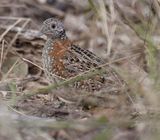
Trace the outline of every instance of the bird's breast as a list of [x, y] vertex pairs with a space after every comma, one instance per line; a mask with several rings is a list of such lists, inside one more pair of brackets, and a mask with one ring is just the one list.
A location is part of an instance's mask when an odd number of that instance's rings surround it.
[[61, 77], [65, 78], [67, 77], [64, 63], [65, 63], [64, 60], [65, 57], [69, 48], [71, 45], [72, 44], [71, 41], [67, 40], [62, 40], [59, 39], [55, 40], [51, 41], [53, 42], [49, 41], [47, 41], [49, 42], [45, 44], [48, 45], [44, 47], [43, 53], [42, 55], [44, 60], [43, 61], [45, 69], [46, 69], [51, 73], [55, 74]]

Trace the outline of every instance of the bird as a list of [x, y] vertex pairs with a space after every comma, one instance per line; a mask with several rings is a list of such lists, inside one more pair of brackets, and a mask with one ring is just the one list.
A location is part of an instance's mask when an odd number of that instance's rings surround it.
[[[46, 76], [49, 80], [50, 82], [55, 83], [56, 83], [62, 80], [66, 80], [73, 77], [77, 76], [93, 68], [96, 68], [106, 63], [105, 62], [105, 61], [90, 51], [86, 49], [84, 49], [73, 43], [67, 36], [66, 31], [64, 25], [59, 19], [55, 18], [49, 18], [44, 21], [40, 30], [41, 33], [47, 36], [47, 39], [42, 52], [42, 59], [44, 71]], [[87, 91], [98, 91], [103, 88], [113, 88], [120, 82], [115, 82], [119, 76], [109, 67], [106, 68], [106, 73], [102, 75], [101, 74], [97, 74], [97, 75], [88, 79], [82, 80], [83, 81], [74, 82], [73, 87], [77, 88], [78, 89], [83, 89]]]

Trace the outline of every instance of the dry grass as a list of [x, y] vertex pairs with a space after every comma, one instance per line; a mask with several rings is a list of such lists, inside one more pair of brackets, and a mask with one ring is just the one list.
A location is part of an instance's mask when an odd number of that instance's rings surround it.
[[[67, 1], [58, 1], [48, 4], [39, 0], [35, 1], [31, 0], [27, 1], [21, 0], [12, 2], [14, 3], [9, 5], [9, 0], [0, 2], [1, 11], [0, 20], [0, 91], [1, 95], [0, 114], [0, 138], [5, 140], [10, 139], [44, 139], [48, 140], [55, 139], [81, 139], [88, 140], [92, 139], [99, 140], [111, 139], [115, 140], [128, 139], [159, 139], [159, 119], [160, 77], [159, 72], [160, 68], [159, 63], [159, 51], [160, 41], [159, 16], [160, 6], [158, 0], [134, 1], [125, 0], [121, 1], [105, 0], [88, 0], [88, 2], [74, 2], [67, 5]], [[77, 81], [86, 79], [97, 74], [103, 74], [103, 72], [92, 69], [75, 77], [61, 82], [57, 84], [49, 84], [44, 76], [41, 64], [41, 53], [43, 45], [46, 39], [38, 36], [37, 25], [41, 26], [42, 20], [50, 16], [55, 16], [62, 19], [68, 31], [68, 36], [82, 47], [87, 47], [101, 57], [107, 62], [99, 67], [104, 68], [109, 65], [118, 73], [125, 82], [127, 87], [120, 87], [121, 92], [115, 93], [115, 89], [106, 88], [105, 90], [93, 93], [89, 93], [86, 91], [77, 91], [67, 86]], [[77, 25], [74, 21], [79, 21], [81, 28], [77, 29]]]

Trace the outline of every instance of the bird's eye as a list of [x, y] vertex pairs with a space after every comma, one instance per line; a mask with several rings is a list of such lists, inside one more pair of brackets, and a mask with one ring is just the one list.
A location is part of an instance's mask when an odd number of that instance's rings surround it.
[[51, 27], [54, 29], [56, 27], [55, 23], [54, 25], [53, 23]]

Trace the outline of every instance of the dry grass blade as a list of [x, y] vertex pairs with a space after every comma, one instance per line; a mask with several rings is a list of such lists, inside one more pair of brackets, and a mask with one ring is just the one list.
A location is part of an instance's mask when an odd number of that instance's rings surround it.
[[[20, 29], [13, 38], [8, 45], [8, 47], [4, 55], [4, 59], [8, 53], [8, 52], [10, 48], [13, 44], [19, 35], [20, 35], [21, 31]], [[22, 28], [23, 29], [26, 27], [24, 26], [28, 26], [27, 25], [30, 21], [30, 19], [26, 19], [27, 20], [23, 23]], [[22, 18], [21, 18], [17, 20], [19, 21], [19, 22], [25, 19]], [[14, 26], [13, 25], [13, 27], [14, 27]]]
[[8, 7], [15, 8], [24, 7], [22, 8], [27, 7], [23, 4], [2, 4], [4, 5], [0, 5], [1, 9], [3, 6], [3, 8]]
[[2, 46], [1, 50], [0, 63], [0, 72], [1, 70], [3, 61], [3, 57], [4, 51], [5, 42], [6, 41], [2, 40]]
[[[45, 70], [43, 68], [36, 64], [32, 62], [31, 61], [21, 57], [22, 56], [19, 56], [22, 60], [31, 64], [37, 67], [42, 70]], [[65, 80], [65, 78], [63, 78], [54, 74], [51, 75], [55, 77], [56, 77], [62, 80]], [[47, 72], [50, 74], [48, 71]]]
[[38, 5], [34, 2], [30, 0], [25, 1], [27, 0], [23, 0], [24, 3], [31, 5], [34, 7], [38, 8], [36, 9], [42, 9], [40, 10], [46, 11], [50, 13], [52, 13], [52, 15], [56, 15], [60, 17], [64, 17], [65, 13], [64, 12], [49, 5]]
[[[17, 38], [18, 36], [21, 32], [22, 31], [18, 31], [17, 33], [12, 40], [9, 45], [8, 48], [13, 45], [13, 44]], [[24, 26], [28, 26], [27, 25], [31, 20], [30, 19], [26, 19], [26, 20], [22, 26], [22, 30], [23, 29], [26, 27]], [[22, 20], [22, 19], [21, 18], [21, 20]]]
[[17, 20], [22, 19], [20, 20], [25, 20], [27, 19], [22, 17], [18, 17], [6, 16], [0, 16], [0, 19], [3, 20]]
[[74, 104], [75, 102], [67, 100], [59, 96], [58, 97], [57, 95], [58, 99], [67, 104]]
[[9, 29], [5, 29], [7, 30], [3, 33], [2, 34], [0, 37], [0, 42], [1, 42], [5, 35], [15, 26], [22, 21], [21, 17], [20, 19], [17, 19], [17, 21], [9, 27], [7, 28]]
[[94, 0], [88, 0], [89, 3], [91, 7], [96, 13], [98, 16], [98, 12], [99, 12], [96, 6], [93, 1]]
[[42, 70], [43, 70], [43, 68], [29, 60], [21, 57], [22, 60], [31, 64], [37, 67]]
[[20, 115], [28, 117], [27, 116], [27, 115], [17, 110], [11, 106], [9, 105], [7, 105], [9, 109]]
[[2, 79], [3, 80], [7, 79], [7, 78], [14, 68], [17, 64], [19, 60], [20, 59], [17, 59], [10, 69], [8, 71], [4, 76]]
[[[23, 29], [20, 27], [15, 27], [10, 30], [11, 31], [15, 33], [20, 32], [18, 31], [22, 32], [20, 34], [20, 38], [19, 36], [20, 40], [22, 37], [23, 41], [24, 39], [28, 41], [33, 40], [35, 38], [41, 38], [45, 40], [44, 36], [40, 36], [40, 32], [36, 30], [24, 29]], [[4, 29], [4, 30], [8, 28], [8, 26], [4, 25], [0, 25], [0, 28]]]
[[[106, 37], [107, 43], [107, 56], [109, 56], [111, 52], [112, 44], [114, 37], [115, 32], [116, 30], [116, 26], [114, 22], [116, 18], [114, 8], [113, 0], [109, 0], [109, 8], [110, 14], [107, 14], [107, 13], [105, 5], [104, 0], [100, 0], [99, 2], [98, 0], [99, 6], [100, 7], [98, 12], [101, 19], [103, 29], [102, 30], [103, 32]], [[110, 25], [107, 23], [109, 22], [113, 23]]]

